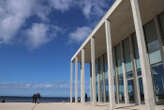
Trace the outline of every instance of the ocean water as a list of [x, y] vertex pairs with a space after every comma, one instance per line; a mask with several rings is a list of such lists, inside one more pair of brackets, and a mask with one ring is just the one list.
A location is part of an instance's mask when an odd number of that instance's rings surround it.
[[[32, 97], [22, 97], [8, 96], [2, 96], [1, 98], [0, 96], [0, 101], [1, 103], [4, 98], [6, 102], [32, 102]], [[40, 103], [44, 103], [59, 102], [69, 102], [69, 97], [41, 97], [40, 99]]]

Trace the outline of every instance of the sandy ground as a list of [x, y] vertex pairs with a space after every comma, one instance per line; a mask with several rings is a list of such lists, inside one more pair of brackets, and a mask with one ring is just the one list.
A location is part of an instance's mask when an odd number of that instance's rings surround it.
[[43, 103], [39, 104], [25, 103], [0, 103], [0, 110], [104, 110], [103, 107], [94, 106], [87, 104], [77, 104], [61, 103]]
[[33, 110], [34, 104], [30, 103], [0, 103], [0, 110]]
[[[81, 103], [77, 104], [63, 103], [43, 103], [39, 104], [25, 103], [0, 103], [0, 110], [109, 110], [109, 107], [106, 105], [98, 105], [94, 106], [89, 104], [79, 104]], [[134, 106], [132, 107], [125, 107], [121, 108], [117, 107], [118, 108], [114, 110], [145, 110], [145, 107], [143, 106]], [[157, 108], [156, 106], [156, 110], [164, 110], [164, 106], [158, 106]]]

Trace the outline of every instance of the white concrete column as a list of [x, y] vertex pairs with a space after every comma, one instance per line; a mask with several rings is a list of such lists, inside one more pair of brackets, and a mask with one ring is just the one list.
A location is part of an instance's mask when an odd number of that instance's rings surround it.
[[70, 101], [72, 104], [72, 91], [73, 79], [73, 64], [71, 60], [70, 67]]
[[92, 101], [95, 106], [96, 102], [96, 79], [95, 66], [95, 40], [92, 36], [91, 41], [91, 56], [92, 70], [92, 91], [93, 89], [92, 93], [93, 91], [92, 96]]
[[81, 102], [84, 103], [85, 103], [85, 51], [83, 48], [81, 51]]
[[149, 59], [147, 53], [145, 40], [143, 28], [142, 23], [141, 17], [140, 13], [138, 0], [130, 0], [131, 4], [133, 17], [134, 21], [134, 24], [136, 32], [137, 41], [139, 52], [141, 67], [143, 80], [144, 92], [145, 101], [146, 107], [147, 110], [155, 110], [155, 103], [154, 96], [153, 85], [151, 71], [149, 63]]
[[115, 101], [114, 86], [114, 67], [113, 63], [114, 65], [113, 60], [112, 45], [111, 31], [110, 22], [107, 20], [105, 20], [105, 25], [106, 39], [107, 52], [107, 56], [108, 70], [108, 77], [109, 89], [110, 103], [110, 108], [113, 109], [115, 105]]
[[78, 101], [78, 58], [76, 56], [75, 61], [75, 103], [79, 102]]
[[135, 100], [137, 104], [141, 104], [141, 100], [140, 93], [139, 83], [137, 73], [137, 67], [135, 58], [134, 53], [134, 49], [133, 51], [134, 47], [132, 44], [132, 37], [129, 38], [130, 46], [130, 54], [133, 67], [134, 78], [134, 82], [135, 94]]
[[123, 72], [124, 86], [124, 94], [125, 100], [125, 104], [129, 104], [129, 100], [128, 89], [127, 76], [125, 63], [124, 59], [123, 50], [123, 43], [121, 40], [120, 45], [121, 52], [122, 66]]

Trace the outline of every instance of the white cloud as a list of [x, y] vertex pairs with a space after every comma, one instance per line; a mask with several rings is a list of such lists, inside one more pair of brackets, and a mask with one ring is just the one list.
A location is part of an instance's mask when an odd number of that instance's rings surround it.
[[85, 27], [79, 27], [73, 32], [69, 34], [70, 40], [70, 42], [77, 42], [78, 43], [82, 41], [87, 37], [88, 37], [89, 33], [91, 32], [91, 28], [89, 27], [83, 26]]
[[101, 16], [104, 14], [104, 8], [108, 8], [108, 5], [107, 5], [110, 0], [77, 0], [79, 1], [73, 0], [50, 0], [50, 4], [52, 5], [54, 9], [59, 10], [63, 12], [71, 9], [71, 7], [75, 7], [80, 8], [82, 12], [86, 18], [91, 18], [93, 15], [96, 16], [100, 17]]
[[110, 0], [81, 0], [83, 1], [79, 4], [82, 10], [82, 11], [86, 18], [91, 18], [93, 16], [98, 16], [99, 17], [103, 15], [104, 13], [104, 9], [109, 7], [106, 7], [109, 5], [107, 5]]
[[18, 82], [10, 83], [0, 83], [0, 89], [9, 88], [24, 89], [40, 89], [55, 88], [62, 89], [63, 88], [67, 88], [69, 86], [69, 82], [63, 81], [54, 81], [56, 82], [42, 83], [16, 83]]
[[[58, 33], [56, 32], [62, 32], [58, 30], [58, 26], [45, 25], [45, 23], [50, 23], [49, 20], [48, 15], [51, 13], [52, 9], [51, 11], [52, 8], [62, 12], [69, 10], [73, 7], [80, 8], [85, 17], [89, 19], [95, 18], [95, 16], [102, 16], [104, 12], [104, 8], [109, 0], [82, 0], [78, 1], [74, 0], [46, 0], [47, 4], [45, 5], [43, 0], [0, 0], [0, 44], [6, 44], [11, 43], [13, 39], [17, 39], [15, 35], [22, 29], [21, 27], [26, 24], [26, 20], [33, 15], [35, 15], [41, 18], [41, 22], [37, 24], [34, 23], [34, 24], [31, 29], [27, 29], [28, 31], [29, 38], [28, 39], [33, 48], [38, 48], [39, 46], [49, 42], [51, 37], [48, 37], [47, 32], [48, 31], [52, 30], [51, 33], [53, 33], [49, 36], [54, 36]], [[90, 29], [89, 27], [85, 26], [83, 27], [77, 27], [76, 31], [70, 34], [72, 40], [78, 41], [78, 42], [83, 40], [91, 30]], [[41, 33], [36, 33], [39, 32]]]
[[48, 15], [51, 13], [51, 7], [47, 5], [46, 5], [39, 0], [33, 0], [36, 2], [34, 3], [35, 5], [33, 8], [33, 14], [38, 16], [41, 20], [45, 22], [49, 21]]
[[84, 6], [82, 10], [84, 15], [88, 18], [91, 12], [92, 6], [92, 4], [88, 2], [89, 3], [84, 2]]
[[84, 15], [87, 19], [92, 20], [91, 26], [87, 26], [77, 27], [75, 31], [70, 33], [69, 36], [69, 42], [72, 42], [70, 43], [74, 42], [78, 43], [82, 41], [87, 37], [88, 37], [88, 36], [91, 31], [91, 27], [96, 24], [97, 24], [97, 18], [101, 17], [102, 16], [103, 16], [105, 8], [109, 8], [108, 6], [108, 2], [112, 0], [100, 0], [102, 1], [98, 0], [83, 0], [79, 2], [76, 2], [76, 4], [78, 4], [82, 11]]
[[32, 28], [27, 30], [27, 32], [26, 30], [28, 38], [27, 37], [28, 41], [27, 41], [29, 45], [27, 46], [31, 46], [29, 47], [33, 49], [37, 48], [42, 45], [46, 43], [50, 40], [48, 36], [47, 35], [47, 34], [49, 30], [49, 26], [45, 24], [41, 24], [35, 23], [32, 25]]
[[20, 28], [25, 21], [26, 19], [30, 14], [32, 3], [27, 0], [2, 0], [0, 3], [0, 8], [1, 6], [0, 11], [0, 43], [7, 43], [13, 38], [16, 33]]
[[[0, 3], [0, 43], [7, 44], [11, 42], [14, 37], [21, 28], [26, 22], [27, 19], [33, 15], [37, 15], [39, 17], [44, 21], [48, 21], [47, 17], [50, 12], [50, 8], [47, 6], [42, 5], [39, 1], [35, 0], [1, 0]], [[34, 31], [40, 31], [35, 28], [40, 28], [36, 26], [32, 31], [33, 31], [33, 35], [31, 36], [35, 37], [30, 39], [35, 41], [31, 41], [31, 42], [35, 42], [33, 46], [35, 47], [41, 43], [43, 43], [42, 38], [39, 42], [39, 40], [36, 41], [37, 37], [36, 32], [34, 36]], [[40, 27], [42, 32], [46, 30], [45, 27], [41, 26]], [[42, 35], [43, 36], [39, 38], [41, 38], [44, 36]], [[32, 32], [30, 33], [32, 34]]]
[[73, 2], [73, 0], [50, 0], [51, 5], [52, 3], [53, 8], [57, 10], [64, 11], [69, 10]]
[[[52, 82], [38, 83], [32, 83], [24, 82], [26, 83], [20, 82], [10, 82], [6, 83], [4, 82], [0, 82], [0, 89], [8, 88], [12, 88], [13, 90], [13, 88], [20, 89], [44, 89], [51, 88], [62, 89], [69, 88], [70, 84], [68, 81], [56, 81]], [[88, 81], [86, 81], [85, 85], [89, 85], [90, 82]], [[78, 85], [80, 85], [80, 82], [78, 82]], [[85, 86], [88, 87], [90, 86]]]
[[27, 45], [30, 49], [34, 49], [38, 48], [43, 45], [49, 42], [50, 41], [54, 40], [55, 36], [56, 38], [57, 33], [61, 32], [61, 28], [60, 27], [48, 24], [40, 23], [33, 23], [33, 24], [31, 28], [32, 29], [28, 29], [26, 30], [27, 38]]

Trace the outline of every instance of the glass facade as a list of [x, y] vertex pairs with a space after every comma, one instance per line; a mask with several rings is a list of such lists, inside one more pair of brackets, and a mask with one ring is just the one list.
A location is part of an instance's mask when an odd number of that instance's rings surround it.
[[135, 99], [135, 97], [134, 92], [135, 94], [134, 89], [134, 79], [133, 74], [134, 76], [133, 69], [133, 68], [131, 56], [130, 53], [131, 55], [130, 50], [130, 44], [129, 37], [127, 40], [126, 38], [123, 42], [123, 48], [124, 52], [123, 50], [124, 55], [124, 59], [125, 63], [126, 74], [128, 85], [128, 89], [129, 101], [130, 103], [134, 103]]
[[134, 80], [128, 80], [128, 89], [129, 101], [130, 103], [134, 103], [135, 101], [135, 96], [134, 93], [135, 93], [134, 89], [135, 91], [134, 86]]
[[116, 60], [115, 53], [115, 49], [114, 47], [113, 53], [113, 57], [114, 69], [115, 69], [114, 74], [114, 91], [116, 104], [120, 103], [119, 102], [119, 90], [118, 87], [119, 89], [118, 84], [118, 76], [116, 70], [116, 62], [115, 58]]
[[[124, 86], [123, 68], [122, 64], [124, 60], [125, 65], [127, 84], [128, 88], [129, 102], [131, 103], [135, 103], [136, 99], [136, 85], [138, 82], [139, 88], [139, 94], [141, 99], [141, 103], [144, 103], [144, 91], [142, 74], [139, 55], [138, 47], [137, 42], [136, 35], [135, 33], [131, 36], [131, 40], [128, 38], [122, 41], [123, 53], [121, 53], [121, 48], [120, 43], [114, 47], [113, 48], [113, 54], [114, 70], [115, 68], [114, 75], [114, 87], [115, 93], [116, 103], [125, 103], [124, 89], [125, 85]], [[155, 22], [153, 20], [142, 27], [144, 27], [144, 31], [146, 43], [147, 51], [149, 57], [149, 61], [152, 75], [155, 98], [156, 103], [159, 104], [164, 103], [164, 65], [162, 60], [161, 49], [160, 51], [161, 46], [159, 42], [159, 39], [158, 34], [156, 28]], [[108, 72], [107, 55], [105, 54], [96, 59], [96, 93], [97, 101], [104, 102], [108, 102], [109, 100], [109, 91], [108, 76]], [[162, 34], [162, 38], [164, 42], [164, 13], [159, 16], [160, 31]], [[122, 60], [121, 54], [123, 54], [123, 58]]]
[[100, 57], [100, 101], [103, 102], [104, 102], [105, 94], [105, 81], [104, 77], [105, 79], [104, 72], [104, 66], [103, 57], [104, 56]]
[[104, 58], [104, 66], [105, 80], [105, 88], [106, 102], [110, 101], [109, 100], [109, 91], [108, 78], [108, 68], [107, 59], [107, 55], [105, 53]]
[[118, 102], [120, 103], [124, 103], [124, 83], [123, 74], [122, 65], [121, 52], [120, 45], [119, 45], [115, 47], [115, 54], [116, 68], [116, 74], [118, 77], [117, 76], [118, 80], [117, 79], [118, 83], [118, 89], [117, 87], [119, 94], [120, 95], [116, 97], [118, 97]]
[[97, 58], [96, 61], [96, 93], [97, 101], [101, 102], [105, 102], [109, 101], [109, 94], [108, 79], [108, 72], [107, 59], [106, 55], [104, 55], [102, 56]]
[[[132, 36], [132, 44], [131, 42], [134, 51], [132, 53], [129, 47], [130, 47], [130, 42], [129, 38], [122, 41], [123, 47], [123, 60], [121, 57], [121, 48], [120, 44], [114, 47], [114, 53], [113, 60], [115, 68], [114, 79], [114, 86], [116, 101], [116, 103], [125, 103], [124, 90], [124, 85], [123, 68], [122, 64], [124, 60], [126, 73], [128, 88], [129, 102], [131, 103], [135, 103], [135, 83], [136, 85], [134, 74], [134, 68], [132, 67], [136, 66], [137, 69], [137, 73], [136, 73], [140, 91], [141, 100], [144, 102], [144, 96], [142, 78], [142, 74], [140, 66], [140, 61], [138, 52], [138, 48], [135, 34]], [[99, 90], [100, 92], [99, 97], [97, 96], [97, 100], [98, 102], [98, 98], [101, 98], [99, 99], [101, 102], [105, 102], [109, 101], [109, 94], [108, 75], [108, 71], [107, 58], [106, 54], [99, 57], [97, 58], [96, 63], [96, 79], [97, 95], [98, 95], [98, 90]], [[131, 54], [133, 54], [135, 62], [136, 65], [135, 66], [132, 62]], [[98, 84], [101, 87], [98, 89]], [[99, 80], [101, 81], [98, 81]]]
[[98, 72], [98, 60], [97, 58], [95, 64], [96, 62], [96, 98], [98, 102], [98, 75], [99, 77]]
[[146, 40], [148, 53], [150, 62], [150, 64], [154, 64], [160, 62], [161, 62], [161, 56], [160, 49], [159, 40], [157, 38], [157, 34], [154, 21], [149, 22], [148, 24], [144, 25], [144, 28]]
[[164, 97], [164, 82], [163, 84], [164, 78], [164, 68], [162, 62], [162, 58], [161, 54], [159, 41], [158, 39], [154, 21], [150, 21], [149, 23], [144, 26], [145, 35], [147, 48], [149, 57], [149, 60], [151, 68], [152, 75], [154, 86], [155, 100], [157, 104], [159, 103], [163, 103]]
[[123, 45], [124, 55], [125, 64], [126, 70], [127, 75], [126, 73], [127, 77], [128, 78], [132, 78], [133, 76], [132, 70], [133, 72], [132, 62], [130, 56], [130, 48], [129, 39], [127, 39], [123, 41]]

